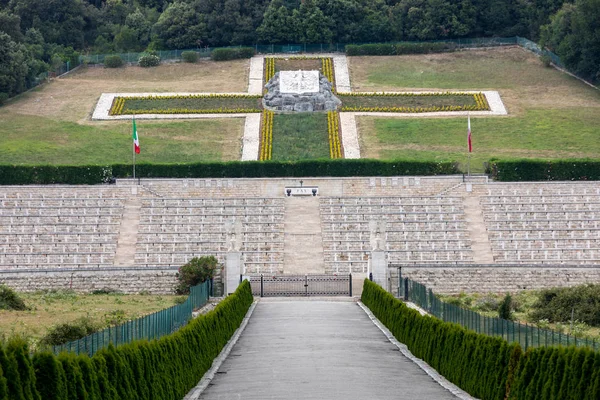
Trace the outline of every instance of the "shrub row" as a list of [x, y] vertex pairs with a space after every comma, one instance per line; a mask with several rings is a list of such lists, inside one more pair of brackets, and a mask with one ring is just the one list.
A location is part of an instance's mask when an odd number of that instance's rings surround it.
[[[451, 162], [391, 161], [361, 159], [345, 159], [341, 160], [311, 160], [291, 162], [267, 161], [268, 162], [247, 161], [177, 164], [136, 164], [136, 176], [146, 178], [249, 178], [272, 177], [360, 176], [445, 175], [459, 173], [457, 165]], [[0, 184], [5, 185], [38, 184], [96, 184], [108, 182], [112, 177], [123, 178], [130, 177], [132, 173], [132, 164], [115, 164], [107, 166], [18, 166], [0, 165]]]
[[211, 59], [215, 61], [225, 61], [229, 60], [238, 59], [250, 58], [254, 56], [255, 52], [253, 47], [239, 47], [237, 48], [218, 48], [214, 49], [211, 53]]
[[448, 51], [452, 51], [456, 48], [456, 44], [448, 42], [425, 42], [421, 43], [407, 42], [401, 42], [397, 43], [380, 43], [356, 45], [346, 45], [346, 55], [351, 56], [357, 56], [378, 55], [382, 56], [387, 55], [418, 54], [422, 54]]
[[422, 316], [371, 281], [366, 279], [361, 299], [400, 342], [405, 343], [415, 356], [425, 361], [450, 381], [472, 395], [483, 400], [501, 400], [506, 399], [530, 400], [570, 399], [585, 400], [600, 399], [600, 353], [581, 347], [549, 347], [531, 348], [523, 353], [519, 344], [509, 344], [503, 339], [480, 334], [457, 325], [427, 316]]
[[491, 173], [493, 178], [499, 181], [563, 181], [596, 180], [600, 180], [600, 161], [581, 160], [493, 160], [489, 162], [488, 173]]
[[23, 400], [66, 400], [77, 399], [100, 400], [146, 400], [181, 399], [201, 378], [242, 321], [253, 300], [249, 283], [245, 281], [235, 293], [223, 300], [214, 311], [199, 317], [177, 332], [152, 342], [138, 341], [116, 348], [111, 346], [96, 353], [92, 358], [63, 353], [57, 356], [49, 352], [38, 352], [30, 356], [25, 342], [17, 339], [10, 341], [5, 348], [0, 346], [0, 400], [16, 399]]
[[398, 340], [406, 345], [414, 355], [427, 363], [450, 381], [477, 398], [503, 400], [507, 389], [513, 384], [514, 373], [521, 355], [521, 347], [517, 344], [510, 345], [504, 340], [475, 333], [458, 325], [427, 316], [421, 316], [417, 311], [413, 310], [371, 281], [365, 280], [361, 300], [392, 333]]
[[585, 348], [567, 347], [549, 347], [528, 350], [521, 358], [514, 385], [507, 399], [532, 400], [548, 400], [552, 399], [571, 400], [595, 400], [600, 399], [600, 353]]

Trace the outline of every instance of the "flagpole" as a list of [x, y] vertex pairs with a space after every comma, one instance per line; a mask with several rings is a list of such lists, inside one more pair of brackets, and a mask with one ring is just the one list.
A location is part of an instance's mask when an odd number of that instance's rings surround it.
[[[470, 138], [468, 138], [469, 142], [468, 149], [468, 176], [470, 179], [470, 167], [471, 155]], [[470, 112], [468, 112], [468, 127], [469, 125], [468, 135], [470, 135]]]
[[[136, 159], [135, 154], [136, 156], [135, 149], [135, 142], [132, 141], [132, 146], [133, 164], [133, 178], [135, 183], [136, 173]], [[134, 123], [135, 119], [135, 115], [133, 115], [132, 121], [132, 125]]]

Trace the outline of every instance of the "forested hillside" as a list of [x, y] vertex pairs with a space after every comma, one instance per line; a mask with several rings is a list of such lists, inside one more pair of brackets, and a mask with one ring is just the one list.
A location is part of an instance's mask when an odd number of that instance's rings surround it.
[[562, 0], [263, 0], [27, 0], [0, 0], [0, 99], [17, 94], [31, 85], [37, 75], [67, 61], [75, 64], [80, 53], [102, 53], [240, 45], [259, 43], [345, 43], [420, 40], [488, 36], [523, 36], [537, 41], [541, 38], [544, 44], [559, 54], [568, 66], [586, 77], [597, 80], [600, 76], [600, 0], [577, 0], [573, 3], [566, 3]]

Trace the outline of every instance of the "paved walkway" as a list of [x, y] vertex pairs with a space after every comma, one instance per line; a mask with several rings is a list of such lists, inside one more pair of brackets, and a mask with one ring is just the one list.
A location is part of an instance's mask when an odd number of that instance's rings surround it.
[[416, 365], [401, 354], [398, 350], [372, 322], [362, 309], [354, 302], [323, 301], [297, 301], [281, 299], [262, 299], [258, 304], [245, 330], [209, 386], [199, 399], [318, 399], [339, 400], [417, 399], [456, 399], [454, 395], [439, 385]]

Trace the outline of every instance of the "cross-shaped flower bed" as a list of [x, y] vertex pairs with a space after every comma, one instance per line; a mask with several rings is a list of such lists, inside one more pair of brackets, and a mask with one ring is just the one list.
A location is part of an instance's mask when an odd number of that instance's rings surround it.
[[[506, 111], [497, 92], [351, 92], [345, 56], [326, 55], [322, 56], [255, 57], [251, 62], [251, 81], [248, 93], [196, 93], [142, 94], [103, 94], [94, 113], [94, 119], [122, 119], [132, 115], [138, 118], [167, 118], [171, 115], [181, 119], [188, 115], [192, 118], [214, 117], [218, 115], [249, 118], [254, 114], [262, 114], [246, 122], [243, 159], [274, 160], [284, 160], [314, 158], [352, 158], [360, 156], [354, 116], [366, 114], [381, 115], [423, 114], [452, 115], [457, 112], [470, 112], [485, 114], [505, 115]], [[332, 90], [343, 103], [338, 111], [303, 113], [277, 113], [264, 109], [262, 99], [266, 91], [263, 87], [278, 71], [317, 70], [332, 83]], [[256, 76], [259, 67], [258, 81], [262, 81], [261, 86], [253, 85], [252, 76]], [[341, 79], [341, 90], [337, 79]], [[493, 101], [488, 102], [490, 94]], [[352, 148], [348, 153], [346, 147]]]

